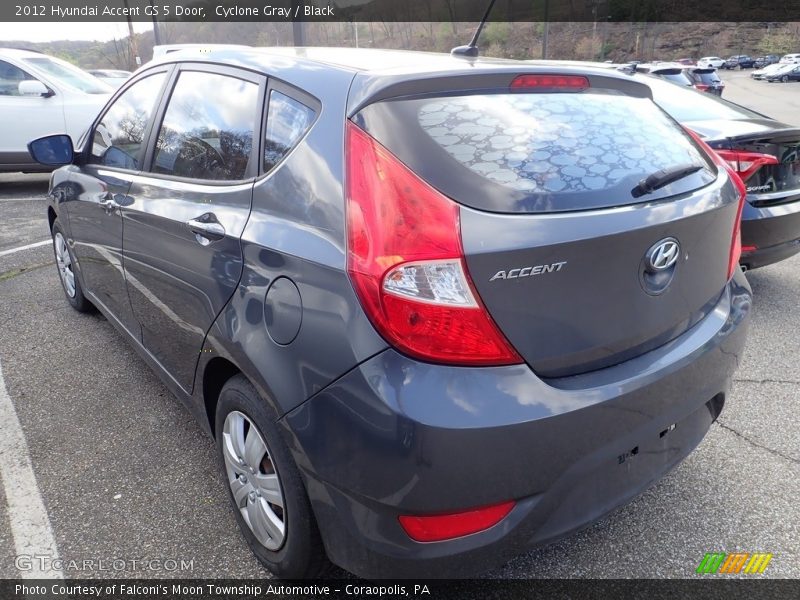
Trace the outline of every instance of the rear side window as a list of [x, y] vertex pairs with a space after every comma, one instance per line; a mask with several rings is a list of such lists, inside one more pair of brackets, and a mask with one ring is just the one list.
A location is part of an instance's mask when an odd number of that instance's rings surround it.
[[234, 181], [246, 178], [252, 151], [258, 99], [258, 85], [232, 76], [203, 72], [185, 71], [180, 74], [170, 98], [158, 135], [152, 169], [155, 173], [200, 180]]
[[264, 156], [264, 172], [271, 170], [294, 147], [311, 125], [315, 116], [314, 110], [300, 102], [276, 90], [271, 90], [269, 98]]
[[650, 100], [612, 93], [594, 92], [590, 93], [505, 93], [394, 101], [366, 107], [361, 116], [365, 128], [421, 176], [445, 194], [469, 206], [503, 212], [550, 212], [614, 206], [636, 202], [632, 191], [640, 180], [658, 171], [681, 165], [701, 165], [699, 172], [646, 196], [647, 201], [695, 189], [713, 180], [714, 176], [706, 160], [680, 128]]
[[166, 73], [159, 73], [137, 81], [117, 98], [103, 116], [93, 133], [90, 163], [132, 170], [139, 169], [142, 156], [144, 135], [166, 77]]

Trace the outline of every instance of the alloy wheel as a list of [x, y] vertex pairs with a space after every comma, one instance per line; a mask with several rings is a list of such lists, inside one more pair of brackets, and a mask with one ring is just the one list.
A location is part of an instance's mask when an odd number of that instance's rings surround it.
[[75, 280], [75, 275], [73, 269], [71, 257], [67, 245], [66, 241], [61, 233], [57, 232], [54, 237], [54, 242], [57, 265], [60, 277], [66, 293], [70, 298], [74, 298], [76, 293]]
[[223, 429], [222, 451], [229, 483], [234, 501], [248, 527], [259, 542], [269, 550], [275, 551], [283, 545], [286, 537], [286, 508], [281, 481], [263, 436], [250, 418], [238, 411], [232, 411], [226, 416]]

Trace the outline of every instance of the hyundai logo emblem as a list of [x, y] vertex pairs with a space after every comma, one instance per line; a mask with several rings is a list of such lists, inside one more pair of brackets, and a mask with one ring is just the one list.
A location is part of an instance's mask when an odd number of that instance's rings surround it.
[[673, 266], [677, 261], [680, 255], [680, 247], [678, 241], [674, 238], [666, 238], [653, 245], [648, 251], [646, 255], [646, 262], [648, 270], [655, 272], [663, 271]]

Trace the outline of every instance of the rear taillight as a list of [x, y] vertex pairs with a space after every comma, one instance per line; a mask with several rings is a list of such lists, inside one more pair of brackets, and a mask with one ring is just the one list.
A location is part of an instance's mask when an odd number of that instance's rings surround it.
[[348, 272], [363, 308], [375, 327], [387, 341], [400, 350], [414, 357], [438, 363], [473, 365], [503, 365], [523, 362], [494, 323], [481, 302], [468, 276], [461, 242], [458, 205], [428, 185], [367, 133], [348, 120], [346, 127], [346, 166]]
[[701, 146], [717, 165], [723, 168], [729, 175], [739, 194], [739, 200], [730, 249], [727, 278], [730, 280], [734, 273], [737, 265], [741, 257], [742, 250], [741, 241], [741, 217], [746, 196], [746, 187], [741, 177], [722, 156], [720, 156], [719, 151], [713, 149], [703, 141], [697, 133], [685, 127], [688, 134]]
[[589, 80], [585, 76], [565, 75], [542, 75], [527, 74], [518, 76], [509, 84], [512, 91], [516, 90], [567, 91], [581, 91], [590, 88]]
[[419, 542], [434, 542], [457, 538], [485, 530], [495, 525], [508, 515], [515, 505], [514, 500], [458, 513], [418, 516], [399, 516], [399, 522], [408, 536]]
[[709, 85], [705, 84], [695, 84], [695, 88], [700, 91], [709, 91], [707, 90], [711, 87]]
[[737, 150], [717, 149], [714, 151], [735, 171], [739, 174], [743, 181], [750, 179], [762, 166], [779, 164], [778, 158], [771, 155]]

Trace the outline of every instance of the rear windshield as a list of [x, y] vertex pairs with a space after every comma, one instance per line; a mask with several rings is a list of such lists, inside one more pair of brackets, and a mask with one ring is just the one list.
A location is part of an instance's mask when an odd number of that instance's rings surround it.
[[[548, 212], [607, 207], [660, 199], [699, 188], [713, 180], [715, 173], [687, 135], [649, 99], [595, 91], [588, 93], [501, 93], [398, 100], [375, 103], [360, 111], [355, 120], [425, 180], [451, 198], [477, 208], [501, 212]], [[700, 171], [638, 199], [631, 191], [646, 176], [681, 165], [699, 165]]]
[[716, 72], [717, 71], [694, 71], [693, 75], [695, 79], [703, 83], [712, 84], [721, 82], [721, 80]]
[[666, 73], [655, 73], [655, 75], [679, 85], [691, 86], [692, 84], [691, 80], [682, 72], [674, 73], [668, 72]]

